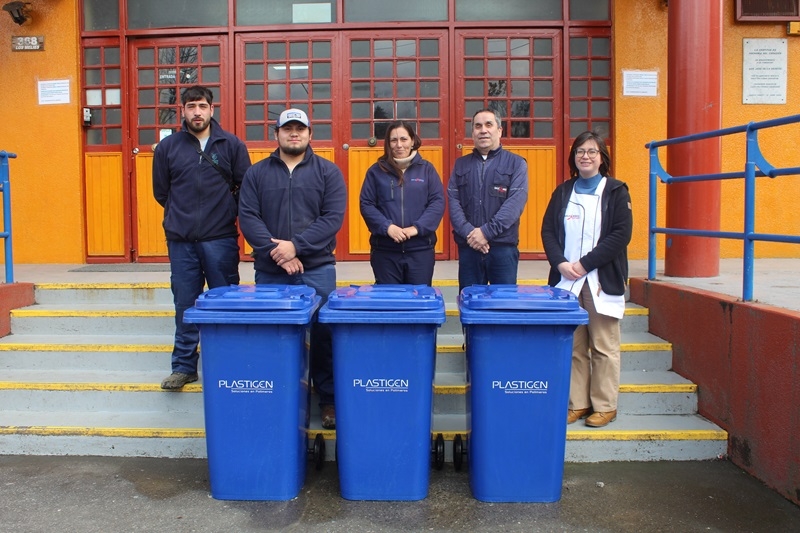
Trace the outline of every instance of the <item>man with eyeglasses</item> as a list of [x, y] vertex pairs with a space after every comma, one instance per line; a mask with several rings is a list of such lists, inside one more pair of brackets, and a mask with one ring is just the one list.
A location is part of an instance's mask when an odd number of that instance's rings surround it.
[[449, 213], [455, 241], [458, 247], [459, 260], [459, 290], [474, 284], [516, 284], [519, 255], [518, 247], [520, 218], [527, 202], [528, 186], [528, 168], [525, 159], [504, 149], [501, 145], [502, 124], [500, 116], [493, 109], [482, 109], [473, 116], [472, 124], [473, 152], [457, 159], [448, 182]]

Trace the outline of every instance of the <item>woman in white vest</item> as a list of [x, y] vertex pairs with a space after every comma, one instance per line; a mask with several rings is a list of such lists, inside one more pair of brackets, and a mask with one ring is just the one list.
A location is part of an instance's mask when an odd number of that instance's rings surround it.
[[569, 404], [567, 416], [568, 425], [585, 417], [587, 427], [603, 427], [616, 419], [620, 376], [620, 323], [625, 307], [625, 292], [628, 276], [627, 247], [632, 235], [632, 215], [630, 195], [626, 184], [608, 175], [611, 163], [609, 153], [604, 140], [594, 132], [588, 131], [576, 137], [569, 154], [570, 179], [557, 187], [550, 200], [542, 224], [542, 238], [546, 255], [551, 266], [548, 284], [574, 292], [589, 316], [589, 324], [577, 327], [574, 335]]

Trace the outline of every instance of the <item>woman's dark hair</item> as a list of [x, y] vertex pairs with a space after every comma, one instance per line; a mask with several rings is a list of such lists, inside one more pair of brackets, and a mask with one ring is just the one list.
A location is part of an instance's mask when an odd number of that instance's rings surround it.
[[568, 158], [568, 162], [570, 170], [570, 177], [579, 177], [579, 171], [575, 162], [575, 151], [586, 142], [592, 139], [597, 145], [599, 150], [599, 154], [602, 160], [599, 169], [599, 173], [603, 176], [607, 176], [611, 165], [610, 156], [605, 142], [600, 135], [592, 131], [585, 131], [576, 137], [572, 145]]
[[390, 143], [390, 138], [393, 132], [399, 128], [404, 128], [408, 133], [412, 140], [412, 152], [418, 150], [422, 143], [421, 139], [416, 133], [412, 124], [405, 121], [393, 121], [387, 128], [384, 140], [384, 153], [378, 159], [378, 164], [381, 169], [396, 176], [399, 184], [403, 184], [403, 171], [397, 164], [393, 158]]

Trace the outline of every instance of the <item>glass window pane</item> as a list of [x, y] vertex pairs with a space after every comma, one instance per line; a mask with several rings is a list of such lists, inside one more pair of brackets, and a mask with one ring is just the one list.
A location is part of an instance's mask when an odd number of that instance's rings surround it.
[[312, 43], [312, 57], [316, 59], [325, 59], [331, 57], [331, 43], [328, 41], [316, 41]]
[[592, 82], [592, 96], [598, 97], [610, 97], [610, 85], [608, 81], [602, 80], [596, 80]]
[[588, 116], [588, 101], [582, 100], [576, 100], [570, 102], [570, 116], [575, 118]]
[[591, 63], [592, 75], [600, 77], [606, 77], [610, 75], [610, 62], [607, 60], [593, 60]]
[[505, 60], [488, 60], [488, 75], [493, 76], [504, 77], [507, 73]]
[[98, 69], [94, 70], [85, 70], [85, 85], [102, 85], [102, 71]]
[[570, 56], [588, 56], [588, 38], [582, 37], [576, 37], [570, 39]]
[[420, 107], [420, 116], [423, 118], [439, 118], [439, 102], [421, 102]]
[[[139, 0], [127, 3], [128, 27], [133, 29], [146, 28], [170, 28], [193, 27], [228, 26], [228, 0], [195, 0], [191, 2], [166, 2], [162, 0]], [[117, 2], [102, 2], [106, 5]]]
[[356, 61], [351, 63], [351, 78], [370, 78], [370, 66], [369, 62]]
[[263, 60], [263, 48], [262, 43], [245, 43], [245, 60]]
[[[246, 64], [244, 70], [245, 80], [254, 81], [260, 81], [264, 80], [264, 64]], [[286, 71], [282, 71], [281, 70], [282, 74]]]
[[425, 39], [420, 41], [420, 57], [439, 57], [439, 41], [436, 39]]
[[553, 52], [552, 49], [552, 39], [534, 39], [534, 56], [552, 56]]
[[85, 90], [86, 105], [91, 106], [99, 106], [103, 105], [102, 96], [102, 89], [92, 89], [90, 90]]
[[509, 132], [510, 132], [510, 137], [515, 138], [530, 138], [530, 123], [527, 121], [511, 121]]
[[420, 127], [419, 136], [423, 139], [435, 139], [440, 137], [439, 131], [439, 127], [438, 123], [422, 123]]
[[412, 119], [417, 118], [417, 107], [415, 101], [397, 101], [397, 117], [400, 119]]
[[[220, 75], [220, 71], [219, 67], [202, 67], [202, 82], [207, 84], [208, 83], [217, 83], [221, 81]], [[196, 69], [192, 68], [193, 69], [181, 69], [186, 70], [187, 75], [185, 83], [197, 83], [196, 74]], [[189, 77], [188, 78], [189, 74], [194, 74], [192, 81], [188, 81]]]
[[373, 57], [393, 57], [393, 41], [389, 40], [376, 40], [373, 44]]
[[465, 54], [469, 56], [484, 56], [484, 43], [483, 39], [466, 39], [465, 44]]
[[511, 47], [510, 54], [513, 56], [529, 57], [530, 53], [530, 43], [528, 39], [511, 39]]
[[553, 97], [553, 85], [551, 81], [544, 81], [536, 80], [534, 83], [534, 97]]
[[[268, 93], [268, 100], [271, 101], [276, 101], [274, 100], [282, 101], [287, 99], [286, 88], [285, 84], [269, 84], [267, 89]], [[277, 118], [282, 110], [280, 110], [276, 116]]]
[[175, 48], [158, 48], [158, 54], [157, 59], [159, 65], [174, 64], [175, 62]]
[[313, 103], [313, 117], [314, 121], [321, 120], [328, 120], [332, 118], [332, 105], [324, 103]]
[[525, 77], [530, 76], [530, 61], [526, 60], [511, 60], [511, 76], [520, 77]]
[[439, 83], [431, 81], [425, 81], [419, 83], [420, 91], [420, 97], [439, 97]]
[[119, 2], [110, 2], [107, 0], [83, 0], [84, 26], [84, 30], [89, 31], [110, 30], [119, 28]]
[[484, 82], [481, 80], [469, 80], [465, 82], [465, 96], [470, 97], [479, 97], [484, 96]]
[[331, 124], [327, 123], [313, 124], [314, 132], [314, 139], [319, 140], [332, 140], [332, 128]]
[[416, 78], [416, 61], [397, 61], [397, 78]]
[[592, 55], [596, 57], [599, 56], [610, 56], [610, 40], [607, 38], [593, 38], [592, 41]]
[[246, 115], [245, 120], [263, 120], [264, 114], [264, 109], [262, 105], [258, 104], [259, 105], [246, 105], [245, 107]]
[[282, 60], [287, 58], [286, 53], [286, 43], [268, 43], [267, 48], [267, 58], [270, 60]]
[[331, 84], [327, 83], [313, 83], [312, 86], [312, 97], [315, 99], [331, 99]]
[[548, 77], [553, 75], [552, 61], [548, 60], [539, 60], [534, 62], [534, 76], [546, 76]]
[[507, 80], [488, 80], [488, 96], [492, 97], [503, 96], [507, 96]]
[[246, 140], [251, 141], [259, 141], [264, 140], [264, 129], [262, 125], [246, 125], [245, 130]]
[[172, 88], [167, 89], [160, 89], [158, 92], [159, 98], [158, 102], [161, 104], [174, 105], [178, 103], [178, 99], [176, 95], [177, 94], [176, 89]]
[[584, 81], [570, 81], [570, 96], [577, 97], [584, 97], [588, 96], [588, 82]]
[[155, 82], [154, 70], [138, 70], [138, 84], [141, 86], [149, 85], [153, 85]]
[[351, 85], [351, 98], [370, 98], [370, 86], [369, 82], [352, 82]]
[[121, 90], [118, 88], [107, 88], [105, 91], [105, 105], [121, 105]]
[[591, 116], [594, 118], [610, 118], [610, 102], [606, 101], [593, 101], [591, 104]]
[[220, 47], [217, 45], [205, 45], [201, 47], [202, 55], [203, 62], [220, 62]]
[[421, 77], [439, 77], [439, 61], [420, 61], [420, 67], [419, 65], [420, 73]]
[[351, 41], [351, 57], [370, 57], [370, 41]]
[[593, 121], [592, 126], [592, 130], [604, 139], [608, 139], [610, 130], [610, 126], [608, 122], [602, 121]]
[[329, 79], [332, 77], [331, 64], [326, 62], [327, 63], [312, 63], [312, 72], [310, 77], [313, 79]]
[[536, 121], [538, 122], [534, 122], [534, 138], [553, 138], [553, 126], [552, 122], [540, 122]]
[[530, 100], [515, 100], [511, 102], [511, 110], [510, 117], [530, 117]]
[[374, 78], [392, 78], [394, 73], [393, 70], [393, 63], [390, 61], [374, 61]]
[[484, 64], [483, 60], [466, 60], [465, 63], [465, 74], [468, 76], [484, 76]]
[[583, 121], [570, 122], [570, 137], [574, 138], [581, 134], [589, 129], [587, 122]]
[[506, 39], [489, 39], [487, 49], [488, 47], [488, 56], [505, 56], [507, 52], [506, 49]]
[[84, 51], [84, 66], [92, 66], [101, 65], [101, 48], [85, 48]]
[[588, 60], [570, 60], [570, 76], [576, 77], [583, 76], [588, 76]]
[[530, 82], [526, 80], [511, 80], [511, 95], [517, 97], [530, 96]]
[[482, 100], [480, 101], [469, 101], [465, 103], [465, 112], [466, 116], [470, 118], [470, 122], [466, 130], [468, 134], [471, 130], [471, 120], [475, 113], [482, 109], [486, 106]]
[[121, 119], [122, 121], [121, 112], [121, 108], [109, 108], [105, 110], [105, 123], [109, 125], [121, 125]]
[[138, 103], [141, 105], [155, 105], [155, 90], [151, 89], [138, 89]]
[[307, 42], [294, 42], [290, 44], [290, 59], [308, 59], [309, 55], [309, 47]]
[[370, 22], [393, 21], [447, 21], [447, 0], [406, 0], [402, 2], [377, 2], [373, 0], [347, 0], [344, 4], [344, 16], [345, 22]]
[[416, 95], [416, 83], [412, 82], [397, 82], [396, 85], [397, 97], [402, 98], [414, 98]]
[[354, 138], [362, 139], [366, 139], [371, 137], [371, 124], [353, 124], [351, 127], [351, 133]]
[[138, 141], [140, 145], [151, 145], [156, 142], [155, 131], [151, 129], [139, 129], [138, 137]]
[[138, 125], [151, 125], [155, 124], [155, 110], [152, 108], [141, 108], [138, 112]]
[[505, 0], [501, 2], [488, 2], [484, 0], [455, 0], [456, 14], [456, 21], [510, 20], [562, 20], [562, 0]]
[[373, 108], [373, 118], [380, 119], [395, 119], [393, 102], [389, 101], [383, 101], [381, 102], [375, 102]]
[[150, 66], [154, 64], [154, 50], [149, 48], [140, 48], [138, 51], [138, 66]]
[[539, 118], [549, 118], [553, 117], [553, 106], [551, 101], [534, 101], [534, 117]]
[[373, 86], [373, 98], [393, 98], [393, 82], [375, 82]]
[[116, 65], [120, 64], [120, 52], [118, 47], [107, 47], [104, 51], [104, 61], [106, 65]]
[[570, 0], [569, 13], [570, 20], [609, 20], [609, 11], [608, 0]]
[[385, 138], [386, 132], [388, 128], [389, 124], [388, 122], [376, 122], [374, 125], [374, 130], [373, 134], [375, 138], [381, 139]]
[[309, 75], [309, 66], [306, 64], [291, 64], [289, 67], [289, 78], [295, 80], [308, 79]]
[[416, 57], [416, 42], [413, 40], [398, 40], [396, 43], [396, 55], [399, 57]]
[[367, 103], [355, 103], [351, 105], [351, 118], [356, 119], [366, 119], [371, 118], [370, 109], [370, 105]]
[[122, 130], [119, 128], [107, 128], [106, 131], [106, 144], [121, 144]]
[[264, 88], [262, 85], [250, 84], [245, 85], [245, 99], [251, 101], [255, 100], [259, 101], [264, 100]]
[[236, 24], [242, 26], [250, 25], [328, 23], [334, 21], [336, 6], [336, 1], [319, 1], [309, 2], [302, 0], [236, 0]]
[[308, 89], [306, 83], [294, 83], [290, 85], [290, 99], [295, 100], [307, 100], [309, 95], [308, 94]]

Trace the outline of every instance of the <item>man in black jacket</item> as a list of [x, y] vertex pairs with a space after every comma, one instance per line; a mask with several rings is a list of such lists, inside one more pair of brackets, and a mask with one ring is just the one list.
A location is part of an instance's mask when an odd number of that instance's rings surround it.
[[[315, 154], [310, 146], [311, 128], [307, 114], [299, 109], [287, 109], [280, 114], [275, 130], [279, 146], [270, 156], [252, 166], [245, 175], [240, 198], [240, 228], [252, 247], [255, 263], [255, 280], [257, 284], [303, 284], [315, 289], [324, 304], [328, 296], [336, 287], [335, 257], [336, 235], [342, 226], [346, 205], [346, 188], [342, 172], [331, 162]], [[333, 367], [330, 326], [314, 320], [311, 327], [310, 354], [310, 368], [311, 378], [319, 398], [323, 428], [332, 430], [335, 426]]]
[[238, 231], [236, 227], [237, 202], [232, 193], [241, 183], [245, 172], [251, 165], [249, 154], [243, 142], [231, 133], [225, 132], [213, 116], [213, 95], [207, 87], [193, 86], [182, 92], [182, 129], [162, 140], [155, 149], [153, 163], [153, 189], [155, 198], [164, 208], [164, 225], [171, 268], [171, 286], [175, 307], [176, 330], [172, 359], [172, 374], [162, 381], [161, 388], [167, 390], [177, 390], [197, 379], [199, 333], [196, 324], [183, 324], [183, 313], [192, 306], [207, 284], [210, 288], [239, 283], [239, 258]]

